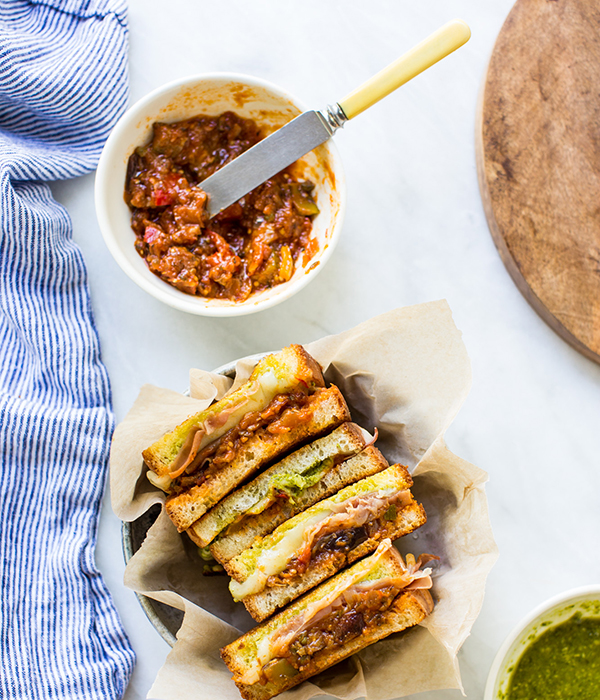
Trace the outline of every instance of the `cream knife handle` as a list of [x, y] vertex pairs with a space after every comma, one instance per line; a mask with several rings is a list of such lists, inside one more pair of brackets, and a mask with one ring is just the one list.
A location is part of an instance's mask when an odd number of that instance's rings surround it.
[[471, 35], [470, 29], [464, 21], [456, 19], [443, 26], [419, 44], [350, 93], [338, 103], [345, 115], [350, 120], [422, 72], [466, 43]]

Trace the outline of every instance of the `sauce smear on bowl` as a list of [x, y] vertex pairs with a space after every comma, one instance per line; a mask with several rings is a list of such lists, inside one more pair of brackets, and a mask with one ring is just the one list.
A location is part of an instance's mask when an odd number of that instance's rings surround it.
[[153, 272], [180, 290], [190, 294], [242, 302], [254, 293], [288, 281], [293, 276], [299, 258], [304, 266], [318, 250], [317, 241], [311, 237], [312, 219], [319, 211], [311, 195], [314, 185], [307, 181], [298, 181], [287, 168], [267, 181], [209, 221], [206, 212], [206, 195], [201, 188], [201, 181], [262, 139], [260, 127], [252, 120], [242, 118], [231, 111], [215, 117], [201, 115], [174, 123], [154, 123], [151, 143], [137, 148], [129, 159], [125, 189], [125, 200], [132, 212], [131, 224], [136, 236], [135, 247]]
[[552, 628], [542, 634], [526, 649], [519, 661], [510, 683], [507, 700], [597, 700], [600, 696], [600, 618], [582, 617], [577, 613], [567, 621]]

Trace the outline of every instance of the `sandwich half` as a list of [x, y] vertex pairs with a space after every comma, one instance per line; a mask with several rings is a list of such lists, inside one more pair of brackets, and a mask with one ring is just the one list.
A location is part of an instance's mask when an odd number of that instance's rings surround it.
[[422, 554], [416, 562], [412, 555], [407, 555], [405, 562], [387, 538], [381, 542], [374, 553], [324, 583], [276, 615], [221, 650], [221, 656], [233, 675], [233, 679], [245, 700], [268, 700], [379, 640], [417, 624], [433, 610], [433, 601], [428, 589], [432, 586], [429, 569], [420, 568], [434, 557]]
[[[269, 413], [271, 409], [245, 416], [239, 424], [217, 441], [217, 445], [211, 444], [183, 474], [173, 482], [172, 493], [166, 500], [165, 509], [179, 531], [184, 531], [229, 493], [256, 472], [297, 447], [335, 428], [350, 418], [349, 410], [339, 389], [333, 385], [328, 388], [317, 388], [300, 408], [290, 407], [283, 411], [277, 419], [261, 426], [261, 416]], [[245, 430], [251, 420], [253, 430]]]
[[349, 418], [349, 412], [341, 393], [335, 387], [325, 388], [320, 367], [300, 345], [294, 345], [261, 359], [245, 384], [205, 410], [193, 415], [144, 451], [142, 456], [150, 469], [148, 479], [169, 494], [165, 508], [180, 531], [185, 530], [230, 491], [258, 470], [300, 444], [334, 428]]
[[423, 506], [416, 502], [410, 491], [412, 480], [405, 466], [395, 465], [372, 476], [364, 478], [291, 518], [265, 537], [258, 540], [248, 549], [224, 564], [227, 573], [231, 576], [230, 589], [235, 601], [241, 600], [253, 618], [260, 622], [285, 605], [335, 573], [345, 566], [374, 551], [383, 538], [396, 539], [415, 530], [427, 521]]
[[215, 540], [211, 552], [218, 561], [227, 561], [249, 547], [257, 537], [266, 535], [281, 523], [315, 503], [354, 481], [384, 468], [388, 464], [382, 459], [366, 459], [349, 466], [345, 462], [365, 447], [365, 436], [371, 437], [357, 425], [347, 422], [325, 436], [297, 450], [260, 474], [251, 482], [230, 494], [195, 523], [187, 532], [199, 547], [205, 547]]

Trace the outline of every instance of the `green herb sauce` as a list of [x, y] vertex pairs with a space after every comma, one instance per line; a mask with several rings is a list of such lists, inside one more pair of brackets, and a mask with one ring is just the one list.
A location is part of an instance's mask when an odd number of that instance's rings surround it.
[[297, 473], [279, 474], [273, 478], [270, 485], [269, 494], [271, 496], [277, 491], [282, 491], [286, 493], [293, 502], [294, 497], [306, 489], [317, 483], [323, 476], [326, 472], [330, 470], [334, 463], [333, 458], [326, 458], [301, 473]]
[[507, 700], [598, 700], [600, 696], [600, 618], [582, 618], [580, 614], [576, 614], [568, 620], [546, 631], [528, 647], [519, 661], [510, 683]]

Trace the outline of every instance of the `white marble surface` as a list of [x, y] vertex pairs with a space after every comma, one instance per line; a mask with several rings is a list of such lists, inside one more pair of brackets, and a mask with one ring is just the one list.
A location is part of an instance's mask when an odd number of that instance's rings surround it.
[[[500, 558], [489, 579], [484, 607], [459, 656], [467, 698], [480, 699], [491, 660], [505, 635], [530, 608], [564, 589], [600, 580], [600, 456], [600, 368], [571, 349], [542, 322], [516, 289], [499, 258], [488, 231], [479, 196], [474, 157], [474, 118], [477, 93], [495, 39], [513, 0], [400, 0], [306, 0], [289, 4], [276, 0], [130, 0], [130, 56], [132, 101], [167, 81], [196, 72], [221, 70], [244, 72], [272, 80], [317, 109], [339, 98], [449, 19], [460, 16], [470, 24], [474, 35], [467, 46], [346, 126], [336, 139], [346, 168], [349, 202], [341, 243], [323, 273], [295, 298], [260, 315], [227, 320], [193, 317], [164, 306], [137, 288], [114, 263], [101, 239], [93, 207], [93, 175], [52, 186], [58, 199], [65, 204], [73, 217], [75, 237], [87, 259], [94, 312], [111, 381], [117, 419], [123, 418], [143, 382], [179, 389], [186, 386], [189, 366], [211, 368], [242, 355], [311, 340], [344, 329], [390, 308], [447, 297], [473, 363], [473, 390], [446, 437], [451, 449], [489, 472], [488, 498]], [[144, 698], [169, 649], [146, 619], [132, 592], [123, 588], [120, 525], [106, 497], [96, 556], [139, 659], [125, 699]], [[459, 691], [439, 691], [418, 696], [424, 700], [459, 699]]]

